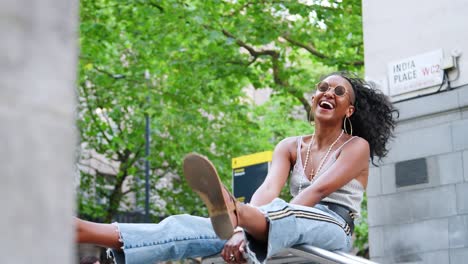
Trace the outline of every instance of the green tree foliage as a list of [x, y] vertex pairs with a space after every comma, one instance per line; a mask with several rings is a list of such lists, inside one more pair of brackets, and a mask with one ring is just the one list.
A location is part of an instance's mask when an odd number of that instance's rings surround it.
[[[231, 178], [230, 162], [232, 157], [273, 149], [274, 145], [284, 137], [313, 132], [308, 121], [310, 95], [319, 76], [330, 71], [346, 69], [360, 72], [363, 64], [361, 13], [361, 0], [247, 1], [243, 0], [208, 1], [156, 0], [80, 0], [80, 49], [78, 94], [79, 98], [79, 127], [82, 144], [80, 164], [79, 212], [84, 215], [109, 221], [126, 208], [134, 210], [129, 194], [144, 195], [143, 174], [145, 115], [151, 119], [151, 177], [152, 215], [156, 217], [179, 213], [205, 214], [204, 209], [180, 177], [183, 157], [188, 152], [202, 153], [212, 160], [226, 184]], [[245, 91], [246, 87], [269, 88], [272, 92], [271, 99], [262, 105], [255, 105]], [[141, 208], [141, 199], [137, 199], [136, 206]]]

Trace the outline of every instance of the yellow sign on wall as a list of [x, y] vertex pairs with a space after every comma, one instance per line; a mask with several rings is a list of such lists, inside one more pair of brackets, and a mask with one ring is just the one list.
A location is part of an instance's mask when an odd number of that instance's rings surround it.
[[273, 152], [271, 151], [263, 151], [265, 152], [261, 152], [243, 156], [237, 157], [232, 159], [232, 168], [234, 169], [246, 167], [251, 165], [269, 162], [272, 160], [272, 156]]
[[232, 166], [233, 186], [234, 196], [240, 201], [246, 202], [250, 202], [251, 197], [257, 189], [263, 182], [265, 178], [268, 173], [269, 165], [272, 159], [272, 151], [267, 151], [243, 156], [232, 159]]

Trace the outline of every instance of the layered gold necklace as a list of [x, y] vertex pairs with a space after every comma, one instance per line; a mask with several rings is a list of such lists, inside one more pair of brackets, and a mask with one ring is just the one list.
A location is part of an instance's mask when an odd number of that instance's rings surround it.
[[[318, 165], [316, 172], [312, 167], [310, 172], [309, 177], [306, 176], [309, 181], [310, 178], [310, 183], [314, 181], [316, 175], [318, 175], [329, 155], [332, 149], [336, 143], [337, 143], [344, 133], [343, 129], [340, 134], [337, 138], [329, 147], [325, 155], [320, 159], [319, 166]], [[306, 172], [307, 166], [309, 162], [310, 153], [311, 147], [314, 142], [315, 138], [315, 134], [313, 134], [310, 142], [308, 145], [306, 155], [306, 159], [304, 165], [303, 172], [305, 176]], [[301, 182], [300, 180], [298, 195], [302, 190], [303, 177], [301, 177]]]

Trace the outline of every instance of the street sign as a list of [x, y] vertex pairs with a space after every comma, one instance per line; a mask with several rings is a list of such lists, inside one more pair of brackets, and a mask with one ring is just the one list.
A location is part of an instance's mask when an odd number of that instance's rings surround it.
[[233, 192], [235, 197], [240, 201], [249, 203], [253, 194], [256, 190], [263, 182], [268, 172], [269, 166], [272, 159], [272, 151], [266, 151], [262, 152], [248, 155], [235, 158], [232, 159], [233, 179]]
[[442, 70], [443, 55], [442, 50], [437, 50], [430, 52], [392, 62], [388, 64], [387, 75], [388, 75], [389, 89], [390, 95], [393, 96], [418, 90], [442, 84], [443, 80], [443, 68]]

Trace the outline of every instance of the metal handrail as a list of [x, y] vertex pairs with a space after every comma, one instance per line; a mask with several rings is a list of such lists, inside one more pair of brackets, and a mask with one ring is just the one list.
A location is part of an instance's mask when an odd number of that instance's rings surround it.
[[[333, 264], [378, 264], [369, 260], [343, 252], [334, 252], [308, 245], [302, 245], [287, 249], [284, 251], [275, 255], [266, 262], [269, 264], [288, 264], [293, 263], [297, 264], [302, 263]], [[220, 264], [225, 262], [219, 255], [212, 257], [202, 259], [202, 264]]]
[[308, 245], [302, 245], [291, 248], [287, 250], [294, 255], [302, 257], [320, 264], [336, 263], [343, 264], [376, 264], [376, 263], [366, 259], [346, 253], [342, 252], [333, 252], [316, 247]]

